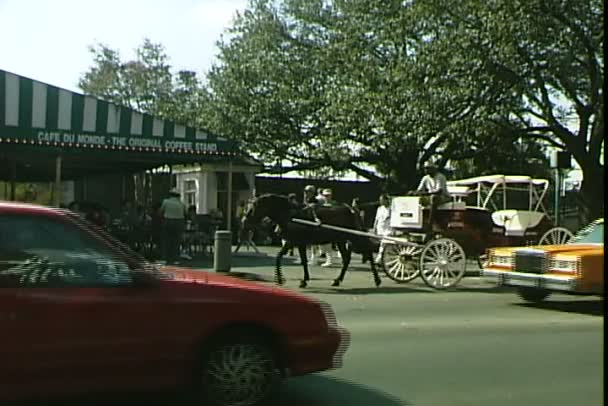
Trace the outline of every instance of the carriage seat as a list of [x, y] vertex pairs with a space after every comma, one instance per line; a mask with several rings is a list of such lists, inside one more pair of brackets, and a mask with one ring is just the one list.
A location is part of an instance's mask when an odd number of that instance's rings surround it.
[[450, 196], [456, 201], [460, 201], [465, 198], [471, 193], [471, 189], [467, 186], [458, 186], [448, 185], [447, 187], [447, 191]]
[[523, 236], [527, 229], [536, 227], [544, 217], [544, 213], [534, 211], [520, 210], [499, 210], [492, 213], [492, 221], [497, 226], [505, 228], [505, 235], [510, 236]]

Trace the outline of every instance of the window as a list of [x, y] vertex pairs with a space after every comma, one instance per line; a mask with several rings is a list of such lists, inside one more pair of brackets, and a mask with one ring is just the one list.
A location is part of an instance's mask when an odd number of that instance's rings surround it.
[[185, 203], [188, 207], [193, 206], [197, 207], [198, 212], [198, 185], [196, 180], [192, 179], [188, 179], [183, 182], [184, 197]]
[[131, 282], [131, 272], [128, 265], [109, 248], [71, 222], [31, 215], [0, 215], [0, 286], [13, 285], [66, 287], [71, 286], [89, 287], [98, 286], [120, 286]]

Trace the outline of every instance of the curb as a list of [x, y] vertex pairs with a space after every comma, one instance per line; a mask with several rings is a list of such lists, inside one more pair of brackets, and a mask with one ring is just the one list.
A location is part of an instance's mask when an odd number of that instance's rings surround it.
[[215, 273], [244, 280], [248, 281], [259, 282], [273, 282], [273, 279], [265, 277], [261, 275], [256, 273], [246, 272], [237, 272], [233, 271], [223, 272], [213, 272], [211, 273]]

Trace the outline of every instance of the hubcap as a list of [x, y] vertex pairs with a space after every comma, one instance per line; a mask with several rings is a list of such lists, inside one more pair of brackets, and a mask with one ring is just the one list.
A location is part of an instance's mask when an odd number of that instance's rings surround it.
[[236, 344], [220, 348], [211, 354], [204, 376], [204, 383], [207, 391], [217, 403], [223, 406], [247, 406], [252, 405], [263, 398], [270, 389], [275, 371], [274, 360], [265, 348], [254, 344]]

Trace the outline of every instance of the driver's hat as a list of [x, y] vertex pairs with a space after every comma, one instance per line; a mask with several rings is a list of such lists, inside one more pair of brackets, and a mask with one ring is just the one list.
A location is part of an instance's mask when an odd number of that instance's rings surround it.
[[317, 191], [316, 190], [316, 188], [312, 185], [307, 185], [306, 187], [305, 185], [304, 191], [313, 192]]

